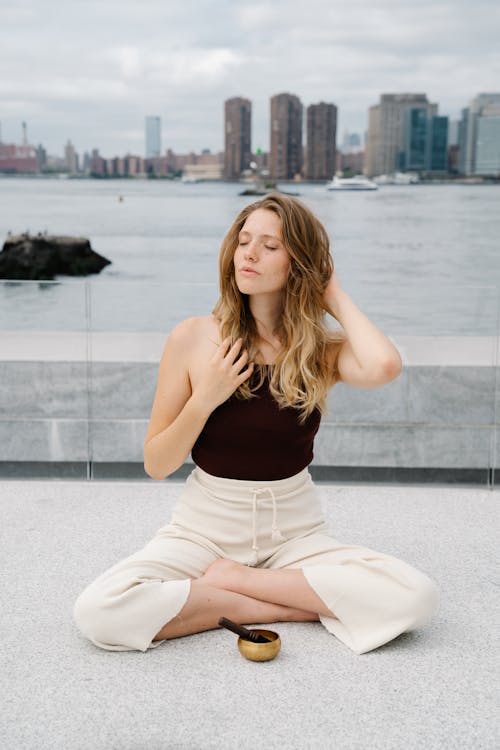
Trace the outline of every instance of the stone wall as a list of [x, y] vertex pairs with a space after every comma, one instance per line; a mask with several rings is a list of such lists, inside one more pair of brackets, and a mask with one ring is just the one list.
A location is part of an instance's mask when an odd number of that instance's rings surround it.
[[[142, 463], [142, 450], [155, 390], [159, 361], [165, 340], [164, 334], [127, 334], [43, 333], [0, 333], [0, 462], [61, 462]], [[500, 452], [497, 433], [496, 342], [493, 338], [421, 337], [390, 337], [403, 356], [404, 370], [398, 379], [378, 389], [358, 389], [339, 382], [329, 393], [328, 408], [316, 439], [313, 466], [488, 469], [499, 464]]]

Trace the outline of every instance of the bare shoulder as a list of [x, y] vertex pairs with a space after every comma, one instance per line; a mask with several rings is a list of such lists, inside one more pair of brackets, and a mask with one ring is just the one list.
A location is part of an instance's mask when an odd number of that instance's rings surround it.
[[195, 316], [184, 319], [173, 327], [168, 334], [167, 343], [171, 342], [178, 345], [185, 345], [191, 349], [197, 346], [198, 342], [202, 340], [209, 333], [216, 334], [217, 330], [214, 325], [215, 319], [212, 319], [212, 316]]
[[191, 386], [196, 382], [203, 362], [215, 352], [220, 343], [220, 332], [218, 320], [212, 315], [206, 316], [196, 316], [185, 319], [176, 325], [170, 332], [165, 349], [174, 354], [178, 360], [179, 365], [185, 367]]

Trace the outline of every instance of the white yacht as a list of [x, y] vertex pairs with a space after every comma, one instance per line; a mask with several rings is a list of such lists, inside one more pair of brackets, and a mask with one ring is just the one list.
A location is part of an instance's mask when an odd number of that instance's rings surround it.
[[377, 190], [378, 186], [377, 184], [363, 175], [356, 175], [349, 178], [345, 178], [334, 176], [331, 182], [327, 183], [326, 188], [328, 190]]
[[408, 173], [397, 172], [389, 174], [385, 174], [375, 177], [374, 180], [378, 185], [401, 185], [416, 184], [419, 182], [419, 178], [418, 174], [409, 172]]

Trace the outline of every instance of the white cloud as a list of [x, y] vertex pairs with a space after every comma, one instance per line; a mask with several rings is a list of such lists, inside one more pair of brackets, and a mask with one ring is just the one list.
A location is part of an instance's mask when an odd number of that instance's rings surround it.
[[189, 48], [170, 52], [170, 54], [160, 54], [154, 55], [150, 58], [146, 76], [151, 81], [162, 84], [168, 84], [178, 87], [189, 85], [209, 84], [226, 79], [234, 70], [243, 63], [243, 57], [229, 49], [215, 49]]
[[247, 0], [144, 0], [140, 4], [130, 0], [3, 0], [0, 9], [0, 113], [4, 140], [17, 140], [21, 121], [29, 117], [29, 131], [36, 142], [44, 141], [49, 149], [59, 150], [68, 137], [83, 150], [100, 144], [102, 153], [124, 153], [136, 145], [145, 114], [160, 114], [164, 124], [164, 145], [181, 152], [206, 146], [218, 151], [223, 143], [223, 101], [230, 96], [244, 95], [253, 101], [253, 144], [268, 148], [269, 97], [282, 91], [298, 94], [305, 106], [320, 100], [334, 102], [339, 108], [339, 131], [347, 128], [361, 131], [367, 128], [368, 107], [378, 102], [381, 93], [422, 92], [439, 105], [439, 112], [455, 118], [477, 92], [500, 90], [500, 56], [497, 36], [500, 23], [500, 4], [491, 0], [478, 0], [474, 5], [466, 0], [317, 0], [274, 0], [266, 3]]
[[122, 75], [127, 79], [137, 79], [143, 72], [143, 64], [141, 58], [141, 51], [139, 48], [131, 46], [123, 46], [111, 51], [111, 58], [116, 60], [119, 64]]
[[237, 9], [237, 16], [238, 22], [241, 28], [246, 31], [257, 31], [272, 27], [279, 33], [282, 20], [281, 14], [277, 4], [272, 5], [268, 4], [251, 4]]

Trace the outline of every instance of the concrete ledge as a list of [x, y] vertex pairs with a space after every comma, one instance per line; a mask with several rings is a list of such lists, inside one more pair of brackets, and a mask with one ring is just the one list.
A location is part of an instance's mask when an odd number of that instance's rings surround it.
[[[316, 483], [343, 484], [392, 484], [423, 485], [486, 486], [492, 488], [495, 483], [495, 474], [486, 468], [466, 469], [425, 467], [421, 468], [402, 467], [338, 466], [326, 466], [311, 464], [309, 468], [312, 478]], [[145, 473], [142, 462], [48, 462], [2, 461], [0, 465], [0, 480], [75, 480], [156, 482]], [[194, 467], [193, 463], [187, 462], [162, 482], [169, 484], [185, 480]]]
[[[158, 362], [169, 332], [142, 332], [138, 333], [120, 332], [50, 331], [0, 331], [0, 361], [85, 361], [89, 359], [95, 362]], [[498, 338], [490, 336], [423, 336], [399, 335], [389, 337], [397, 347], [405, 364], [428, 366], [491, 366], [495, 364]]]
[[[166, 338], [164, 334], [53, 332], [3, 332], [0, 341], [0, 461], [122, 463], [142, 463], [143, 445], [156, 386], [158, 363]], [[339, 382], [329, 393], [328, 408], [315, 443], [315, 465], [341, 467], [489, 470], [500, 463], [497, 348], [496, 337], [427, 337], [392, 337], [404, 360], [404, 369], [398, 380], [378, 389], [358, 389]]]

